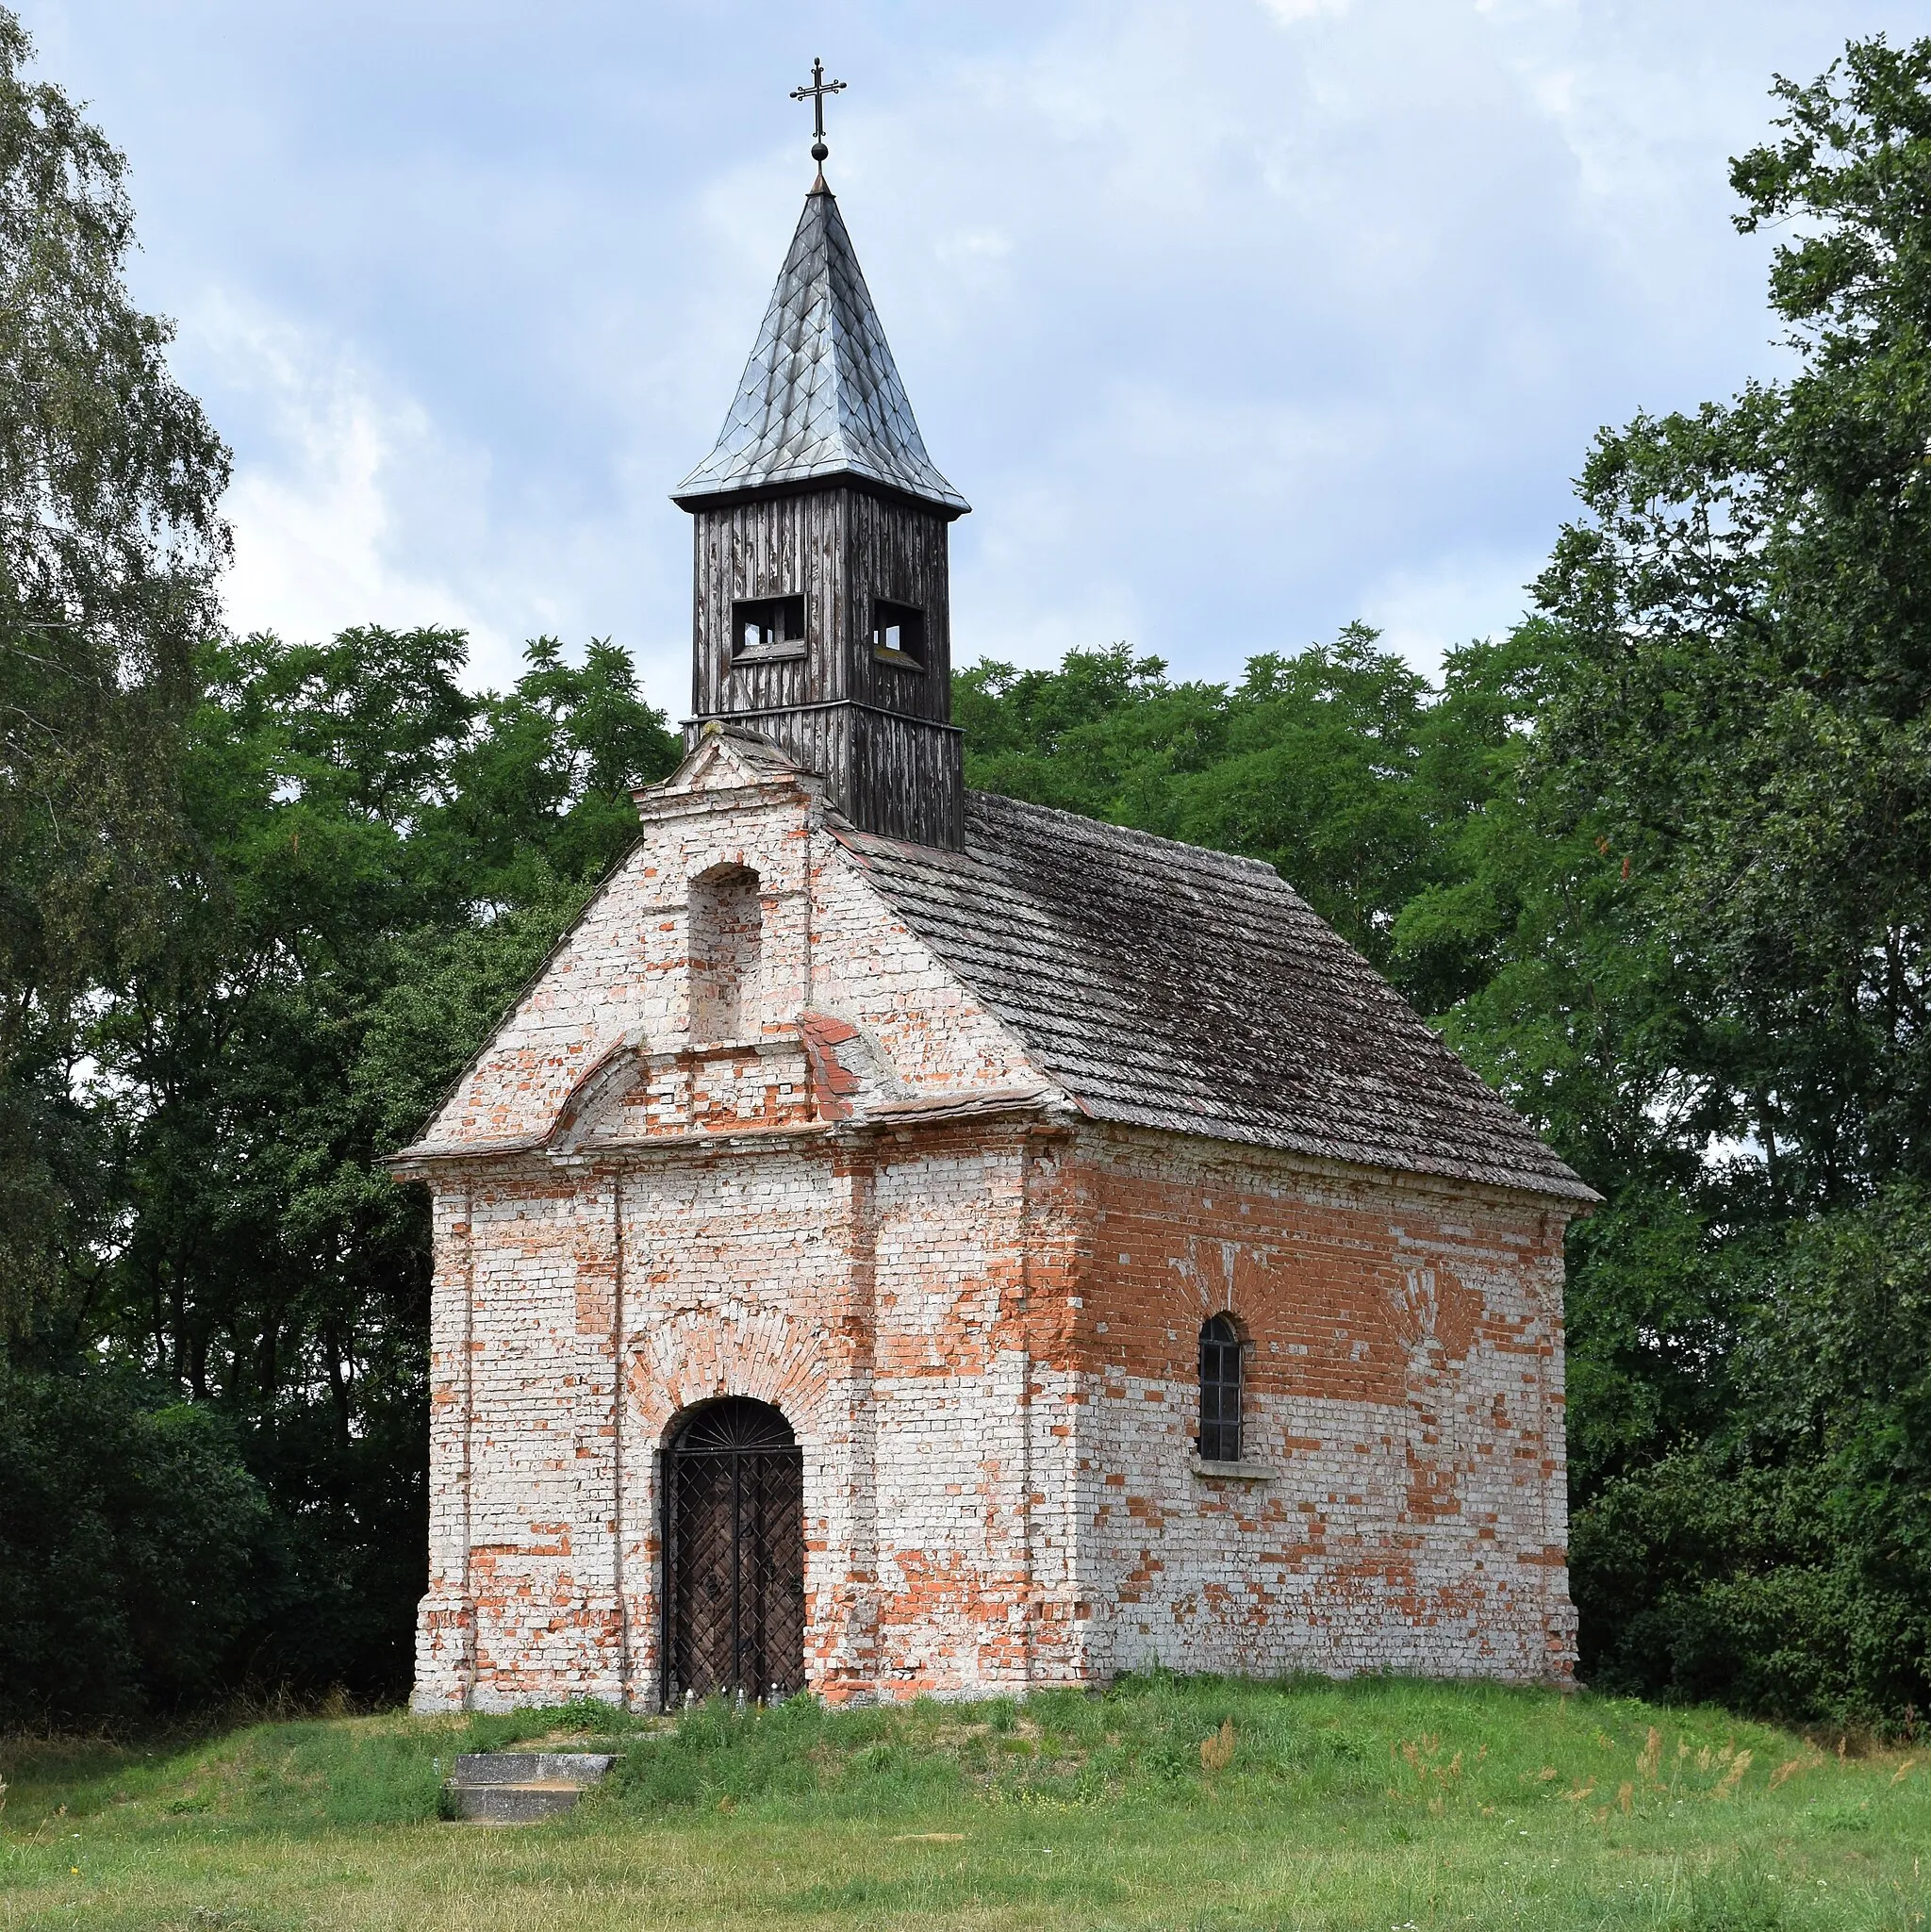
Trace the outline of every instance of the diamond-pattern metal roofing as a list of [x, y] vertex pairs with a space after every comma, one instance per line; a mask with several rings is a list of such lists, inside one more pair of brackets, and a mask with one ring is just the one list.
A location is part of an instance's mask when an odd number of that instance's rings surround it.
[[833, 195], [817, 187], [808, 196], [763, 324], [717, 445], [672, 494], [679, 504], [760, 488], [853, 475], [960, 514], [970, 507], [930, 461]]

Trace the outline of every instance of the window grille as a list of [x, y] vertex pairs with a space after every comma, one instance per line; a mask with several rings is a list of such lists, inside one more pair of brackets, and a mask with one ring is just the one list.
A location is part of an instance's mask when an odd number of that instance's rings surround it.
[[1233, 1320], [1224, 1313], [1211, 1317], [1201, 1328], [1199, 1339], [1199, 1379], [1200, 1402], [1198, 1454], [1203, 1461], [1236, 1462], [1242, 1459], [1242, 1341]]

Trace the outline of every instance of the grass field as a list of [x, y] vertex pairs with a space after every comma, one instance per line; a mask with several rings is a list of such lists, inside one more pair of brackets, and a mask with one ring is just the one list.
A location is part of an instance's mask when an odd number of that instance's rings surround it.
[[[1639, 1927], [1701, 1932], [1923, 1925], [1931, 1904], [1931, 1768], [1921, 1750], [1844, 1751], [1709, 1711], [1666, 1711], [1629, 1702], [1391, 1679], [1263, 1685], [1149, 1677], [1099, 1695], [827, 1714], [802, 1700], [770, 1713], [709, 1710], [654, 1730], [592, 1709], [454, 1720], [380, 1716], [256, 1725], [176, 1745], [14, 1741], [0, 1744], [0, 1925], [162, 1928], [590, 1928], [886, 1925], [1230, 1928]], [[617, 1773], [566, 1819], [503, 1831], [444, 1821], [440, 1784], [456, 1751], [594, 1733], [624, 1751]]]

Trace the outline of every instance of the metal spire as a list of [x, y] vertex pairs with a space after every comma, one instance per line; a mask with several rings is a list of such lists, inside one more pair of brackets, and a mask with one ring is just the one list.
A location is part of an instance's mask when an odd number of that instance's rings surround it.
[[687, 510], [714, 498], [824, 481], [848, 474], [929, 504], [949, 517], [964, 514], [968, 504], [930, 461], [833, 195], [820, 183], [808, 195], [754, 347], [712, 454], [682, 482], [673, 496]]
[[826, 190], [822, 165], [829, 153], [825, 133], [823, 108], [825, 95], [844, 91], [848, 84], [841, 80], [825, 81], [822, 60], [815, 57], [813, 64], [813, 83], [791, 91], [790, 98], [800, 102], [808, 98], [813, 102], [815, 120], [814, 140], [810, 152], [819, 170], [812, 191], [821, 191]]
[[[930, 504], [950, 519], [970, 507], [931, 462], [843, 222], [819, 167], [735, 398], [711, 454], [681, 483], [673, 498], [688, 510], [712, 500], [851, 476]], [[793, 91], [791, 98], [814, 102], [814, 158], [822, 163], [828, 154], [823, 120], [824, 98], [847, 84], [825, 79], [822, 59], [814, 59], [812, 84]]]

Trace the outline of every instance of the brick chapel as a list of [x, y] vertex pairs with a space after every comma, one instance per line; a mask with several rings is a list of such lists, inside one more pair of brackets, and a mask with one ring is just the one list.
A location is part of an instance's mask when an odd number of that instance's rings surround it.
[[1567, 1592], [1562, 1316], [1564, 1225], [1595, 1197], [1268, 866], [966, 789], [949, 700], [949, 530], [968, 506], [930, 461], [833, 194], [813, 187], [720, 439], [675, 494], [695, 526], [694, 703], [681, 768], [636, 795], [641, 834], [396, 1168], [434, 1197], [430, 1585], [421, 1606], [415, 1706], [429, 1711], [595, 1698], [643, 1709], [720, 1692], [864, 1700], [1024, 1693], [1150, 1666], [1253, 1675], [1380, 1670], [1529, 1681], [1568, 1677], [1576, 1626]]

